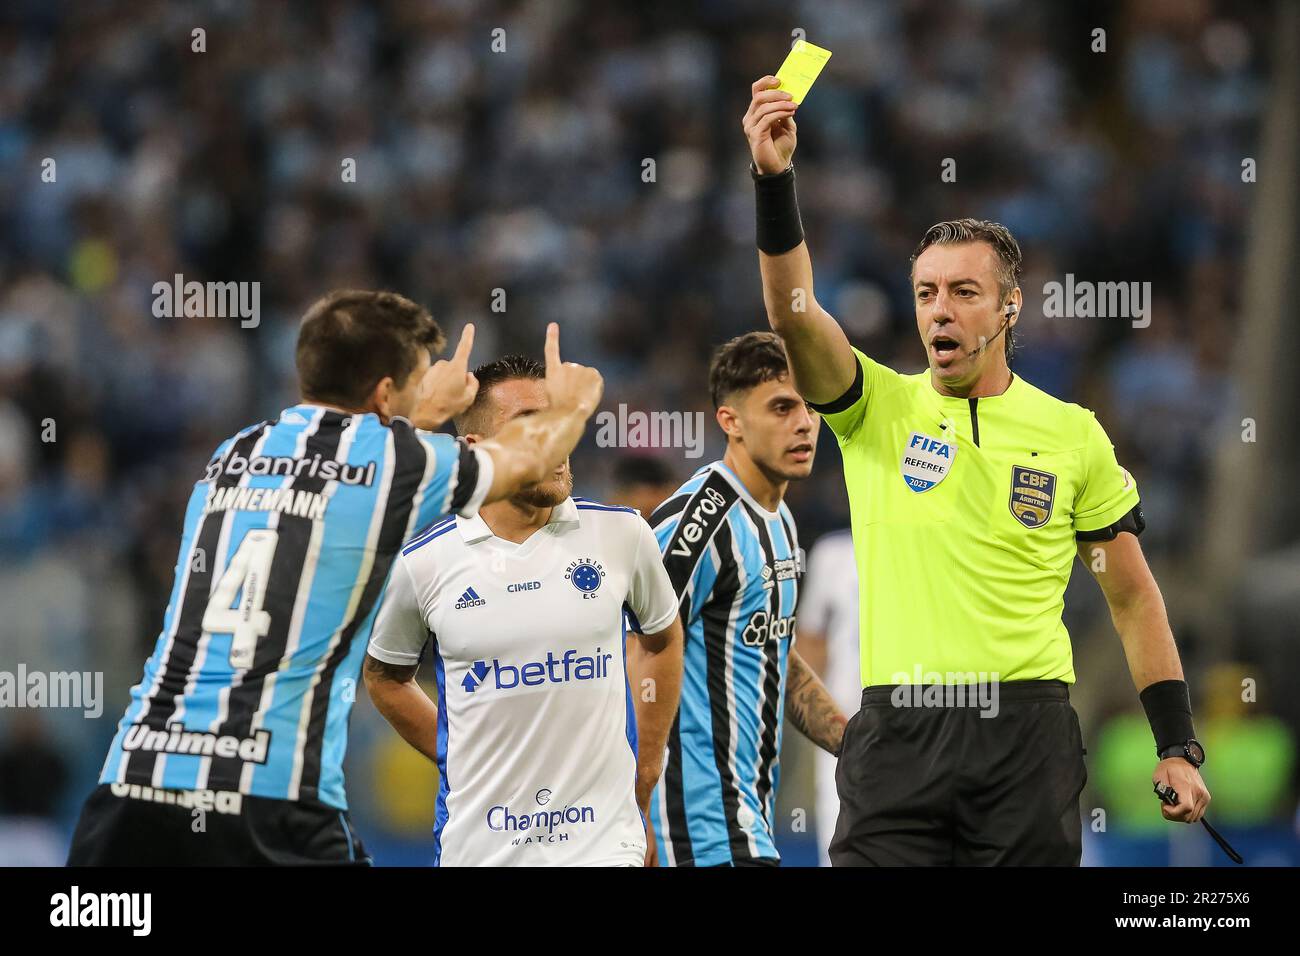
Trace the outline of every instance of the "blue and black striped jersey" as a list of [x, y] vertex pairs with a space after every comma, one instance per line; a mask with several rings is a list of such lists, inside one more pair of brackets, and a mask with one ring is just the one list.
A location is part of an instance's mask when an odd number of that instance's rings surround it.
[[154, 788], [217, 790], [290, 800], [315, 800], [346, 810], [342, 768], [349, 715], [379, 599], [397, 551], [413, 532], [450, 512], [473, 514], [484, 497], [491, 470], [477, 453], [448, 435], [419, 432], [401, 418], [384, 425], [375, 414], [350, 415], [309, 403], [282, 411], [278, 419], [247, 427], [218, 446], [188, 501], [173, 589], [157, 642], [112, 743], [99, 783], [137, 784]]
[[792, 645], [798, 582], [802, 565], [793, 518], [783, 501], [775, 513], [761, 508], [726, 464], [715, 462], [701, 469], [652, 515], [651, 521], [679, 601], [685, 632], [685, 666], [679, 712], [671, 730], [665, 767], [651, 804], [660, 859], [666, 865], [721, 865], [743, 859], [778, 858], [773, 831], [788, 654]]

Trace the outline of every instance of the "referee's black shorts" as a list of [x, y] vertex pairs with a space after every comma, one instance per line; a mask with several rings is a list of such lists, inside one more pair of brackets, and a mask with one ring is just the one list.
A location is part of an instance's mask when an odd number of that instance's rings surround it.
[[163, 791], [117, 785], [119, 790], [138, 795], [115, 795], [112, 785], [100, 784], [86, 801], [72, 840], [67, 863], [71, 866], [246, 866], [273, 865], [368, 865], [372, 862], [352, 828], [347, 812], [321, 803], [238, 796], [238, 812], [222, 812], [154, 800]]
[[986, 707], [970, 704], [977, 696], [967, 684], [965, 704], [949, 701], [943, 706], [916, 706], [916, 687], [872, 686], [864, 689], [861, 709], [847, 725], [835, 779], [841, 807], [829, 854], [833, 866], [908, 865], [1079, 865], [1083, 841], [1078, 799], [1087, 779], [1081, 730], [1063, 681], [1024, 681], [984, 685]]

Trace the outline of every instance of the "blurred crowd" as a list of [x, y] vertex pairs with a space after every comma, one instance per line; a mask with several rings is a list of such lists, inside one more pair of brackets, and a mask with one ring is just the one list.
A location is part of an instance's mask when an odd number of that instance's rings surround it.
[[[513, 350], [539, 353], [544, 322], [559, 320], [566, 357], [598, 366], [607, 377], [606, 407], [711, 413], [705, 380], [710, 348], [764, 322], [742, 118], [754, 79], [778, 68], [796, 28], [835, 54], [799, 115], [799, 194], [817, 275], [817, 295], [861, 347], [902, 371], [920, 370], [906, 259], [929, 224], [967, 214], [1006, 222], [1025, 249], [1024, 305], [1014, 370], [1050, 393], [1094, 407], [1140, 487], [1149, 529], [1142, 542], [1158, 568], [1186, 558], [1216, 443], [1238, 439], [1229, 358], [1252, 187], [1242, 182], [1242, 158], [1255, 155], [1269, 85], [1269, 6], [1175, 0], [1087, 5], [980, 0], [713, 0], [640, 5], [537, 1], [73, 2], [10, 0], [0, 23], [0, 667], [105, 671], [104, 725], [88, 734], [79, 715], [46, 714], [45, 745], [68, 764], [66, 797], [47, 813], [65, 818], [92, 784], [106, 740], [155, 637], [170, 587], [184, 502], [211, 449], [227, 434], [293, 403], [296, 320], [308, 303], [330, 287], [391, 287], [428, 306], [451, 336], [474, 320], [479, 361]], [[1070, 275], [1086, 280], [1151, 282], [1153, 321], [1040, 317], [1044, 285]], [[152, 287], [180, 273], [186, 280], [260, 282], [260, 320], [155, 317]], [[848, 521], [834, 441], [823, 440], [817, 474], [789, 495], [806, 544]], [[615, 494], [617, 453], [588, 438], [573, 461], [580, 491], [596, 498]], [[715, 432], [698, 460], [677, 449], [650, 449], [677, 482], [722, 451]], [[369, 763], [383, 736], [362, 718], [353, 765]], [[1105, 614], [1097, 597], [1076, 603], [1071, 627]]]

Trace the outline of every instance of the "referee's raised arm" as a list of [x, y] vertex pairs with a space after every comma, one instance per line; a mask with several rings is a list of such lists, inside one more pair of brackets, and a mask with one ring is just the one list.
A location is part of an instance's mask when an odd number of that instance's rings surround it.
[[789, 94], [778, 89], [778, 78], [768, 75], [757, 80], [752, 87], [752, 99], [742, 122], [753, 157], [751, 172], [755, 180], [757, 208], [757, 240], [765, 304], [770, 324], [785, 344], [796, 389], [809, 402], [815, 405], [835, 402], [854, 385], [858, 366], [847, 337], [836, 320], [818, 304], [814, 296], [812, 267], [799, 216], [791, 158], [796, 144], [795, 104]]

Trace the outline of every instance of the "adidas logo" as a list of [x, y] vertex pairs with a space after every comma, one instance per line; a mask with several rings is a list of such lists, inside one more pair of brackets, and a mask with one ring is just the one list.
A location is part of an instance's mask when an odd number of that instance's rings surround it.
[[471, 586], [464, 592], [456, 602], [454, 606], [455, 609], [462, 609], [484, 605], [487, 602], [481, 598]]

